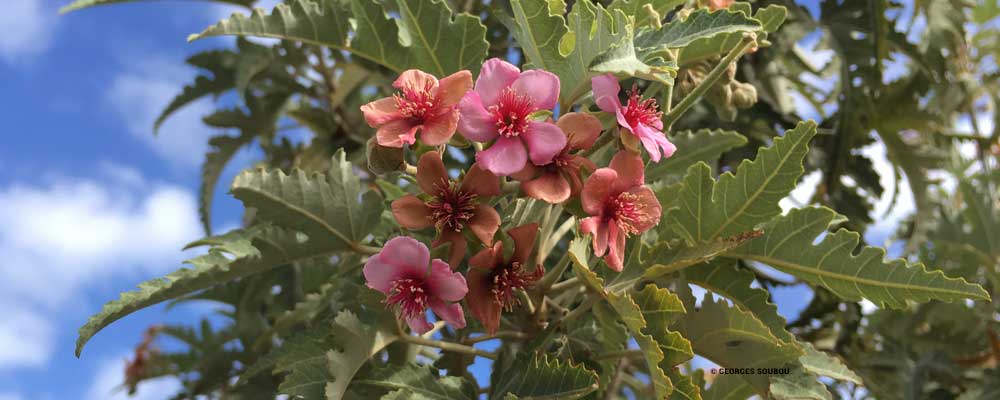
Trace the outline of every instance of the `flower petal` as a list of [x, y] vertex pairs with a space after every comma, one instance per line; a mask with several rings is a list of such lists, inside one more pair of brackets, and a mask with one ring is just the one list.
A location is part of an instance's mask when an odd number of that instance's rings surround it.
[[471, 72], [467, 70], [462, 70], [443, 78], [439, 81], [437, 89], [434, 94], [434, 98], [441, 102], [437, 104], [440, 107], [449, 107], [457, 105], [464, 95], [471, 90], [473, 86]]
[[363, 112], [365, 119], [369, 126], [374, 127], [378, 127], [391, 121], [404, 118], [398, 109], [397, 103], [394, 97], [387, 97], [366, 104], [361, 107], [361, 111]]
[[558, 100], [560, 85], [559, 78], [550, 72], [538, 69], [522, 72], [510, 86], [518, 95], [527, 96], [532, 99], [533, 106], [537, 109], [541, 109], [552, 110], [556, 105]]
[[616, 192], [626, 191], [634, 187], [643, 185], [644, 181], [644, 164], [641, 158], [637, 155], [621, 149], [613, 158], [610, 163], [609, 167], [617, 172], [618, 178], [614, 186]]
[[459, 112], [456, 108], [449, 112], [441, 114], [429, 120], [425, 120], [420, 133], [420, 140], [425, 144], [429, 146], [438, 146], [447, 143], [454, 134], [457, 128], [459, 119]]
[[414, 333], [421, 335], [429, 331], [434, 327], [427, 321], [425, 313], [421, 313], [411, 318], [408, 318], [406, 321], [408, 325]]
[[469, 284], [469, 292], [466, 298], [466, 302], [472, 315], [483, 324], [489, 334], [495, 333], [499, 326], [500, 320], [501, 308], [494, 300], [492, 293], [492, 283], [490, 279], [491, 270], [485, 269], [471, 268], [467, 274], [467, 280]]
[[640, 123], [637, 127], [638, 136], [647, 150], [650, 154], [653, 161], [658, 163], [661, 158], [661, 148], [663, 158], [668, 158], [673, 154], [676, 148], [665, 136], [662, 132]]
[[566, 146], [567, 139], [566, 136], [559, 127], [551, 123], [545, 122], [531, 121], [529, 130], [520, 136], [524, 141], [527, 146], [529, 155], [533, 164], [538, 165], [544, 165], [550, 163], [555, 156], [561, 153]]
[[365, 277], [367, 286], [386, 294], [390, 293], [392, 282], [403, 277], [400, 268], [394, 265], [384, 262], [378, 254], [376, 254], [368, 259], [363, 269], [363, 273]]
[[470, 270], [477, 269], [489, 271], [502, 262], [503, 250], [502, 242], [497, 241], [492, 246], [488, 246], [476, 254], [469, 260]]
[[534, 179], [522, 183], [521, 187], [525, 194], [531, 197], [555, 204], [561, 203], [569, 199], [571, 192], [570, 183], [558, 172], [547, 172]]
[[439, 153], [435, 151], [430, 151], [423, 154], [418, 161], [417, 176], [416, 175], [417, 182], [421, 189], [426, 193], [432, 196], [438, 196], [442, 188], [449, 184], [449, 177], [445, 166]]
[[601, 257], [606, 253], [608, 243], [607, 230], [608, 222], [604, 221], [601, 217], [596, 216], [582, 219], [580, 225], [580, 231], [583, 233], [592, 235], [592, 246], [595, 256]]
[[500, 194], [499, 179], [496, 175], [482, 168], [475, 162], [469, 169], [463, 178], [460, 186], [460, 190], [480, 196], [485, 197], [492, 196], [496, 196]]
[[413, 195], [406, 195], [392, 202], [391, 205], [393, 215], [400, 226], [406, 229], [417, 230], [432, 226], [431, 211], [424, 201]]
[[617, 272], [621, 272], [623, 268], [625, 245], [625, 232], [618, 229], [617, 224], [608, 224], [608, 230], [607, 235], [609, 240], [608, 247], [608, 254], [603, 258], [609, 267]]
[[395, 266], [401, 270], [403, 274], [414, 276], [425, 276], [430, 259], [429, 249], [422, 243], [410, 237], [403, 236], [399, 236], [391, 239], [385, 243], [382, 250], [377, 255], [381, 262]]
[[438, 81], [437, 78], [430, 74], [416, 69], [411, 69], [403, 72], [393, 83], [394, 88], [402, 90], [410, 90], [418, 92], [423, 92], [436, 89], [438, 85]]
[[415, 124], [411, 119], [406, 118], [404, 119], [393, 120], [382, 125], [377, 129], [376, 136], [378, 144], [387, 147], [402, 148], [404, 144], [408, 144], [412, 145], [416, 141], [415, 134], [420, 125]]
[[652, 189], [646, 186], [641, 186], [629, 191], [633, 194], [638, 198], [636, 200], [637, 206], [645, 211], [647, 218], [636, 225], [636, 227], [640, 233], [644, 232], [658, 224], [662, 215], [662, 208]]
[[530, 223], [507, 230], [508, 235], [513, 239], [514, 245], [514, 251], [511, 257], [511, 261], [521, 262], [523, 264], [528, 261], [533, 248], [539, 230], [538, 223]]
[[482, 104], [488, 107], [495, 105], [503, 91], [513, 83], [517, 79], [520, 74], [520, 70], [515, 66], [505, 61], [498, 58], [493, 58], [486, 61], [481, 68], [480, 74], [475, 83], [475, 91], [482, 100]]
[[618, 175], [616, 171], [610, 168], [599, 168], [588, 179], [585, 183], [581, 195], [582, 207], [588, 214], [596, 216], [601, 214], [604, 209], [606, 199], [611, 193], [616, 181], [618, 180]]
[[458, 123], [458, 131], [465, 137], [470, 140], [478, 142], [486, 142], [497, 138], [498, 134], [495, 124], [492, 117], [482, 103], [479, 94], [474, 91], [470, 91], [461, 100], [458, 107], [461, 116]]
[[452, 230], [445, 230], [440, 232], [439, 236], [432, 242], [432, 246], [436, 248], [446, 243], [450, 243], [449, 258], [448, 264], [454, 268], [458, 268], [462, 261], [467, 251], [467, 242], [465, 236], [460, 232], [456, 232]]
[[592, 83], [593, 96], [598, 107], [603, 111], [612, 113], [622, 106], [618, 96], [620, 90], [620, 86], [618, 81], [611, 72], [606, 74], [597, 76], [591, 79]]
[[460, 304], [457, 303], [447, 304], [437, 299], [432, 299], [428, 302], [430, 307], [439, 318], [456, 329], [463, 329], [466, 325], [464, 312]]
[[485, 169], [497, 175], [507, 176], [515, 173], [522, 169], [527, 160], [527, 152], [521, 140], [517, 138], [500, 137], [492, 146], [487, 149], [476, 154], [477, 162]]
[[475, 212], [473, 216], [468, 222], [467, 226], [484, 245], [492, 245], [494, 236], [499, 227], [501, 220], [500, 216], [494, 208], [485, 204], [478, 204], [475, 208]]
[[458, 301], [465, 297], [468, 291], [468, 287], [464, 276], [458, 272], [454, 272], [447, 262], [437, 259], [431, 260], [431, 271], [430, 275], [425, 281], [431, 296], [450, 302]]
[[584, 113], [572, 112], [560, 116], [556, 124], [567, 136], [568, 147], [573, 150], [586, 149], [591, 147], [596, 141], [603, 129], [602, 125], [599, 119], [592, 115]]

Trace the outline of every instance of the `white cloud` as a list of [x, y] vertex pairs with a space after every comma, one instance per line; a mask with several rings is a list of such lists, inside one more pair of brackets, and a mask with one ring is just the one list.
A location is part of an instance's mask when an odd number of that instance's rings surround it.
[[23, 61], [25, 57], [37, 56], [47, 50], [51, 43], [52, 35], [56, 26], [56, 10], [49, 7], [43, 7], [43, 0], [14, 0], [5, 2], [3, 12], [0, 12], [0, 57], [9, 63], [15, 63]]
[[129, 396], [126, 389], [121, 386], [124, 380], [124, 355], [116, 359], [111, 358], [102, 362], [86, 395], [85, 399], [90, 400], [159, 400], [166, 399], [181, 389], [181, 384], [176, 378], [168, 377], [159, 378], [141, 382], [137, 387], [136, 395]]
[[106, 182], [62, 179], [46, 184], [14, 184], [0, 189], [0, 309], [5, 310], [5, 320], [0, 321], [0, 368], [43, 365], [51, 356], [54, 326], [52, 322], [74, 298], [78, 298], [82, 289], [115, 278], [126, 277], [133, 281], [149, 279], [176, 268], [187, 255], [180, 251], [182, 245], [200, 236], [194, 196], [187, 190], [172, 185], [154, 184], [138, 187], [117, 181]]
[[107, 95], [108, 100], [132, 135], [149, 146], [161, 157], [177, 166], [193, 167], [200, 164], [207, 149], [207, 139], [217, 132], [202, 123], [201, 118], [213, 110], [209, 99], [204, 99], [189, 105], [172, 115], [161, 127], [158, 137], [153, 135], [153, 123], [163, 110], [182, 89], [187, 84], [191, 82], [197, 71], [185, 67], [176, 61], [138, 56], [134, 59], [147, 60], [131, 66], [128, 71], [115, 78]]

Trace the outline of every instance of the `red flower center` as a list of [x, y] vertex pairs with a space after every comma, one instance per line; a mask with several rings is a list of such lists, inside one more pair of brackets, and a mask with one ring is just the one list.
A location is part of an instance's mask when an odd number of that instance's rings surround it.
[[401, 317], [405, 319], [410, 319], [420, 315], [426, 308], [428, 304], [428, 291], [425, 289], [423, 280], [408, 278], [402, 278], [391, 282], [390, 295], [386, 298], [385, 303], [390, 306], [399, 307]]
[[491, 291], [494, 302], [506, 311], [511, 311], [515, 305], [519, 304], [519, 300], [515, 294], [516, 291], [532, 285], [543, 275], [543, 269], [539, 267], [530, 273], [524, 270], [520, 262], [513, 262], [494, 269], [492, 275], [492, 287]]
[[643, 99], [638, 90], [637, 86], [633, 85], [632, 89], [628, 93], [629, 97], [623, 113], [626, 120], [632, 128], [639, 124], [651, 126], [657, 121], [661, 120], [662, 112], [658, 111], [658, 105], [655, 99]]
[[529, 97], [520, 95], [508, 87], [500, 96], [496, 105], [491, 106], [488, 110], [500, 135], [507, 137], [516, 137], [525, 132], [528, 128], [529, 116], [535, 109], [532, 101]]
[[440, 194], [431, 201], [426, 204], [431, 210], [430, 218], [434, 221], [435, 226], [442, 231], [446, 230], [452, 230], [459, 233], [474, 215], [476, 195], [461, 190], [456, 183], [447, 183], [443, 182], [438, 185]]
[[401, 95], [397, 93], [393, 95], [398, 109], [401, 114], [406, 117], [421, 120], [428, 118], [434, 109], [437, 108], [437, 101], [433, 95], [433, 83], [428, 82], [424, 88], [404, 87]]
[[623, 232], [628, 236], [640, 233], [638, 226], [643, 225], [649, 221], [650, 217], [646, 210], [644, 205], [640, 203], [637, 195], [627, 192], [623, 192], [616, 196], [609, 204], [609, 215]]

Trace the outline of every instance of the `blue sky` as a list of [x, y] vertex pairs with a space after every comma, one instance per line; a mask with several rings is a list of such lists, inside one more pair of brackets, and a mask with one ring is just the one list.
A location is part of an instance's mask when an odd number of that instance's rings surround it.
[[[197, 103], [169, 120], [155, 139], [151, 134], [152, 121], [160, 110], [196, 73], [182, 61], [195, 51], [231, 45], [233, 39], [211, 39], [188, 44], [184, 38], [234, 11], [232, 7], [194, 2], [152, 2], [97, 8], [59, 17], [56, 10], [70, 0], [13, 0], [0, 15], [0, 117], [5, 144], [0, 147], [0, 306], [5, 318], [0, 321], [0, 400], [125, 398], [123, 393], [109, 394], [121, 382], [123, 362], [147, 325], [164, 322], [192, 321], [212, 309], [207, 305], [190, 305], [166, 312], [158, 306], [117, 321], [93, 339], [80, 360], [72, 355], [77, 328], [106, 301], [138, 283], [171, 271], [192, 254], [178, 251], [184, 244], [201, 236], [195, 202], [199, 166], [209, 136], [219, 133], [203, 126], [199, 117], [212, 109], [208, 102]], [[215, 210], [217, 228], [236, 226], [241, 207], [219, 188]], [[810, 291], [798, 287], [775, 291], [781, 313], [794, 316], [807, 302]], [[172, 380], [159, 380], [140, 387], [140, 399], [163, 399], [178, 384]], [[904, 193], [902, 207], [897, 207], [881, 232], [866, 239], [880, 244], [899, 218], [912, 210]], [[223, 187], [254, 155], [246, 151], [222, 178]], [[883, 159], [875, 164], [885, 169], [884, 149], [872, 148], [873, 157]], [[804, 187], [792, 196], [807, 200], [810, 189]]]

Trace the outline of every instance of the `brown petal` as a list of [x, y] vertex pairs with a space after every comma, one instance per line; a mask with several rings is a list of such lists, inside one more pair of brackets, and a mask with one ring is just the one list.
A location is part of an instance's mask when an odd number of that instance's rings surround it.
[[441, 232], [436, 240], [432, 242], [432, 246], [437, 247], [447, 242], [451, 245], [449, 252], [449, 264], [452, 269], [457, 269], [459, 266], [467, 251], [467, 242], [464, 236], [461, 232], [458, 232], [446, 230]]
[[571, 149], [586, 149], [593, 146], [603, 129], [602, 125], [598, 118], [590, 114], [583, 113], [571, 112], [560, 117], [556, 124], [566, 133], [568, 141], [567, 146]]
[[[470, 311], [476, 319], [480, 321], [486, 329], [489, 334], [494, 334], [499, 327], [500, 323], [501, 308], [494, 300], [492, 293], [492, 283], [490, 279], [491, 271], [482, 269], [471, 268], [467, 274], [467, 283], [469, 287], [469, 291], [465, 298]], [[485, 249], [480, 254], [484, 252], [490, 251], [490, 249]]]
[[526, 195], [538, 199], [554, 204], [561, 203], [569, 199], [571, 192], [571, 187], [569, 182], [557, 171], [547, 172], [535, 179], [522, 183], [522, 189]]
[[461, 183], [460, 190], [480, 196], [486, 197], [500, 195], [499, 178], [491, 172], [480, 167], [478, 163], [474, 163], [469, 169]]
[[413, 195], [406, 195], [396, 200], [391, 203], [392, 212], [399, 225], [404, 228], [413, 230], [426, 228], [432, 224], [431, 215], [431, 211], [424, 201]]
[[503, 251], [502, 242], [496, 242], [491, 246], [485, 248], [470, 258], [469, 263], [471, 269], [491, 270], [493, 269], [502, 262]]
[[644, 181], [644, 164], [640, 156], [626, 151], [619, 151], [613, 158], [610, 163], [609, 167], [617, 172], [618, 176], [614, 189], [615, 192], [624, 192], [634, 187], [643, 185]]
[[508, 230], [508, 235], [514, 240], [514, 252], [510, 260], [522, 263], [522, 264], [528, 261], [531, 254], [538, 231], [538, 223], [530, 223]]
[[500, 225], [501, 219], [496, 210], [491, 206], [484, 204], [478, 204], [475, 208], [475, 212], [473, 216], [468, 222], [468, 227], [482, 243], [488, 246], [493, 244], [493, 238]]
[[438, 152], [434, 151], [430, 151], [422, 155], [418, 162], [417, 177], [418, 184], [424, 192], [432, 196], [438, 196], [441, 189], [449, 182], [447, 171], [443, 162]]

